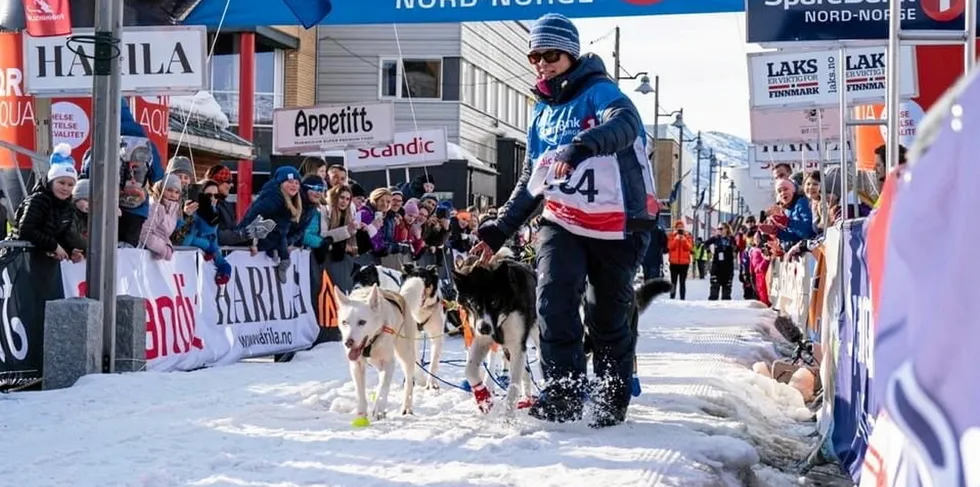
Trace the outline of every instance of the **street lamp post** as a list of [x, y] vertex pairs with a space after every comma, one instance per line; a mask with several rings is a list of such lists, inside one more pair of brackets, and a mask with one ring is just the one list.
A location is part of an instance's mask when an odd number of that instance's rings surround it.
[[712, 220], [712, 215], [715, 210], [713, 203], [714, 172], [714, 170], [718, 162], [717, 158], [713, 150], [711, 150], [711, 154], [709, 158], [709, 185], [708, 202], [706, 212], [706, 226], [709, 230], [708, 236], [710, 233], [710, 229], [713, 225]]
[[730, 219], [734, 221], [735, 207], [735, 190], [736, 186], [733, 179], [729, 183], [730, 213]]

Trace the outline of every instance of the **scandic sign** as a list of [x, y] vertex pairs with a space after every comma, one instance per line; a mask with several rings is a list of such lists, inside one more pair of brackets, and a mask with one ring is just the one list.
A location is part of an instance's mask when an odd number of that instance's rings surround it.
[[345, 154], [345, 165], [351, 171], [360, 171], [438, 165], [448, 160], [448, 143], [445, 129], [430, 129], [428, 130], [395, 133], [393, 142], [387, 145], [349, 150]]
[[[746, 0], [747, 43], [847, 40], [879, 40], [888, 38], [889, 1], [883, 0]], [[902, 30], [964, 31], [963, 11], [965, 0], [902, 0], [901, 10]]]
[[310, 152], [329, 149], [378, 146], [392, 142], [394, 137], [394, 109], [391, 103], [374, 103], [331, 105], [320, 105], [312, 107], [277, 109], [273, 115], [273, 151], [278, 154]]
[[[754, 109], [803, 108], [830, 108], [839, 106], [838, 75], [838, 49], [821, 50], [783, 50], [774, 52], [752, 53], [748, 55], [750, 95], [750, 107]], [[850, 48], [845, 53], [844, 70], [846, 97], [849, 102], [877, 102], [885, 100], [886, 53], [884, 46], [863, 48]], [[905, 99], [917, 96], [918, 90], [914, 51], [911, 47], [903, 47], [901, 51], [900, 96]]]
[[822, 137], [825, 141], [839, 138], [840, 128], [840, 111], [836, 108], [819, 109], [793, 109], [785, 111], [770, 111], [754, 109], [750, 111], [751, 142], [758, 144], [760, 143], [801, 142], [815, 141]]
[[[123, 95], [165, 95], [194, 94], [206, 86], [207, 60], [207, 32], [204, 26], [170, 26], [149, 28], [125, 27], [119, 47]], [[93, 88], [93, 50], [91, 45], [69, 42], [65, 36], [37, 38], [25, 35], [23, 42], [23, 59], [31, 61], [24, 66], [25, 76], [24, 83], [26, 92], [35, 96], [89, 95]], [[78, 29], [76, 35], [92, 35], [92, 29]]]

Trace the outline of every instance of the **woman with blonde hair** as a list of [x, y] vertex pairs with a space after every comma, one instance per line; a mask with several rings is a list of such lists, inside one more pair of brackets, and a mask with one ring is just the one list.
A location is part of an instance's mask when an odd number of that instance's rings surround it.
[[359, 221], [362, 225], [358, 233], [358, 249], [360, 253], [370, 252], [379, 257], [385, 255], [393, 240], [393, 226], [386, 217], [391, 205], [392, 193], [388, 188], [377, 188], [369, 194], [368, 199], [358, 212]]
[[278, 258], [277, 276], [281, 282], [285, 282], [290, 264], [289, 245], [289, 237], [295, 225], [299, 225], [303, 208], [301, 192], [301, 174], [292, 166], [284, 166], [277, 169], [272, 178], [263, 187], [239, 225], [240, 228], [244, 228], [260, 216], [275, 223], [274, 229], [263, 238], [259, 239], [256, 247], [274, 259]]

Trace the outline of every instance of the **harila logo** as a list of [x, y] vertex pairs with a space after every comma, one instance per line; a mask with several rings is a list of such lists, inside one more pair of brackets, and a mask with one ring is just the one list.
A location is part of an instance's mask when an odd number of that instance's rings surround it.
[[938, 22], [947, 22], [958, 18], [963, 14], [965, 7], [965, 0], [921, 0], [921, 8], [927, 17]]

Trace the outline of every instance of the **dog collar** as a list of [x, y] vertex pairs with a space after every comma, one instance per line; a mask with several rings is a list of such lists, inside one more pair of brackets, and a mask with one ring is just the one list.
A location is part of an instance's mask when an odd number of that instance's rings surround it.
[[392, 328], [386, 325], [382, 327], [382, 331], [383, 333], [387, 333], [392, 335], [396, 335], [397, 331]]

